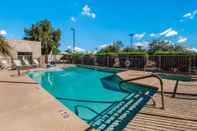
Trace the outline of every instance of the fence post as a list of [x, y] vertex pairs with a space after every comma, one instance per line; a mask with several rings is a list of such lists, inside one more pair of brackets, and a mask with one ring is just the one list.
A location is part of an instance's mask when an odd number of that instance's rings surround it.
[[189, 60], [188, 58], [189, 62], [189, 65], [188, 70], [191, 74], [192, 68], [191, 70], [192, 66], [191, 68], [192, 64], [191, 59], [192, 61], [191, 57], [193, 56], [189, 55]]
[[94, 66], [97, 66], [97, 56], [94, 56]]
[[107, 67], [109, 67], [109, 56], [107, 54]]
[[83, 66], [84, 62], [84, 56], [82, 56], [81, 59], [81, 63]]
[[149, 56], [145, 56], [145, 63], [143, 67], [144, 69], [144, 73], [145, 71], [145, 66], [147, 65], [148, 57]]
[[159, 55], [159, 71], [161, 68], [161, 55]]

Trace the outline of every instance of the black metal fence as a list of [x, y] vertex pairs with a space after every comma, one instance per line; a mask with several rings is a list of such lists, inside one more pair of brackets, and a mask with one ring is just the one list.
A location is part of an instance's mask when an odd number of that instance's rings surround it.
[[176, 68], [177, 69], [180, 71], [185, 72], [190, 72], [195, 69], [197, 68], [197, 55], [175, 55], [165, 56], [161, 55], [163, 56], [150, 56], [149, 59], [150, 60], [155, 62], [157, 67], [161, 68], [161, 69], [169, 71]]
[[195, 69], [197, 69], [197, 55], [154, 55], [150, 56], [144, 55], [99, 55], [98, 56], [94, 55], [86, 55], [84, 56], [67, 56], [62, 59], [66, 59], [68, 63], [78, 64], [93, 65], [107, 67], [117, 67], [117, 65], [117, 61], [119, 66], [118, 67], [123, 68], [135, 69], [139, 70], [144, 69], [147, 62], [148, 61], [153, 61], [157, 67], [167, 71], [171, 71], [171, 70], [176, 68], [178, 70], [184, 72], [190, 72]]

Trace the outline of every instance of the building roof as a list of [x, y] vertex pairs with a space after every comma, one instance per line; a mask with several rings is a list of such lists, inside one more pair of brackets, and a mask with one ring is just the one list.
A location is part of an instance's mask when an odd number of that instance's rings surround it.
[[41, 47], [41, 42], [34, 41], [20, 40], [8, 40], [8, 44], [15, 50], [18, 52], [33, 52], [33, 50], [35, 50], [39, 49], [40, 51]]

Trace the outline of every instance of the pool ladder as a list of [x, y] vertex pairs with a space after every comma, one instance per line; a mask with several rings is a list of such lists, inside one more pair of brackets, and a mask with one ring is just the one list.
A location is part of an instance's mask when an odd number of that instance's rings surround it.
[[[160, 88], [161, 92], [160, 93], [161, 97], [161, 101], [162, 105], [161, 109], [165, 109], [164, 96], [163, 82], [159, 75], [153, 74], [149, 75], [148, 75], [140, 77], [133, 78], [126, 80], [124, 80], [120, 81], [119, 86], [120, 89], [124, 91], [129, 92], [128, 90], [124, 89], [121, 85], [124, 83], [131, 82], [137, 80], [149, 78], [153, 77], [154, 78], [158, 79], [160, 83]], [[149, 96], [152, 100], [153, 101], [153, 105], [155, 105], [155, 100], [151, 97], [153, 96]]]

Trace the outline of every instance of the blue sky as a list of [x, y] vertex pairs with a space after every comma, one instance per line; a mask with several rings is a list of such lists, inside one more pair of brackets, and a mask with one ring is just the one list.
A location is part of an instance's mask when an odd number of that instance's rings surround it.
[[62, 33], [62, 37], [60, 49], [63, 50], [68, 46], [72, 44], [72, 34], [70, 30], [71, 27], [75, 27], [77, 31], [77, 47], [79, 47], [88, 50], [92, 50], [104, 44], [108, 44], [115, 40], [122, 40], [125, 46], [129, 45], [128, 33], [135, 33], [134, 44], [147, 44], [148, 41], [161, 36], [165, 39], [180, 43], [187, 43], [187, 46], [193, 48], [197, 48], [197, 0], [27, 0], [5, 0], [1, 2], [0, 29], [0, 33], [5, 35], [9, 39], [22, 39], [24, 35], [24, 27], [30, 27], [32, 23], [45, 19], [50, 20], [55, 27], [61, 29]]

